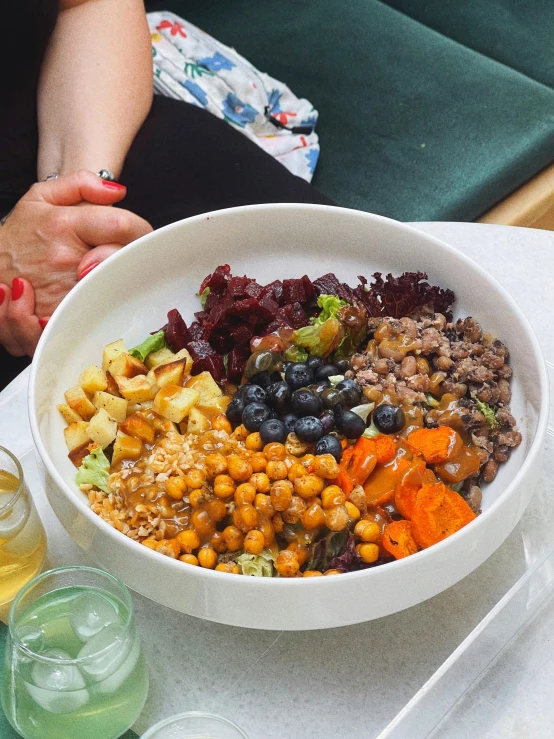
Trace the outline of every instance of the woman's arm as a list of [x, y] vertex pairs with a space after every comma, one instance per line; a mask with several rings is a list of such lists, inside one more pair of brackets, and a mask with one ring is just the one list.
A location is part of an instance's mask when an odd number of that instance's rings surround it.
[[64, 174], [81, 169], [96, 171], [106, 168], [119, 176], [127, 152], [151, 105], [153, 90], [150, 36], [142, 0], [61, 0], [61, 11], [43, 63], [38, 93], [39, 150], [38, 159], [38, 178], [43, 179], [51, 172]]

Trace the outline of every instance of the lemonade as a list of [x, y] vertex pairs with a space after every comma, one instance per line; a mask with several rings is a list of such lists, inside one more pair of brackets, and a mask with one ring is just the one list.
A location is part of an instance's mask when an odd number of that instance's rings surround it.
[[9, 722], [26, 739], [117, 739], [134, 723], [143, 707], [148, 691], [148, 675], [129, 607], [111, 592], [93, 587], [71, 586], [42, 593], [14, 619], [12, 615], [6, 654], [6, 669], [2, 683], [2, 704]]

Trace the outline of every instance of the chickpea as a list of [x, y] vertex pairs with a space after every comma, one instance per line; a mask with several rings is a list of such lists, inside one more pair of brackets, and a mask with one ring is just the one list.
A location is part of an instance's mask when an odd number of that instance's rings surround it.
[[212, 428], [215, 430], [224, 431], [228, 434], [231, 434], [232, 430], [232, 427], [225, 414], [218, 414], [212, 421]]
[[283, 518], [280, 513], [275, 513], [271, 520], [276, 534], [282, 533], [284, 526]]
[[160, 553], [175, 559], [180, 555], [181, 549], [178, 540], [174, 538], [172, 539], [163, 539], [159, 541], [156, 550]]
[[244, 549], [246, 553], [257, 555], [261, 553], [264, 548], [265, 544], [265, 540], [264, 535], [262, 532], [255, 530], [251, 530], [246, 534], [244, 541]]
[[367, 512], [367, 501], [366, 496], [364, 490], [362, 486], [359, 485], [354, 487], [349, 496], [350, 502], [356, 506], [362, 515]]
[[201, 537], [214, 535], [215, 530], [215, 523], [211, 518], [207, 510], [203, 509], [197, 509], [192, 512], [191, 521], [192, 525], [196, 531]]
[[250, 433], [243, 424], [240, 424], [234, 431], [232, 435], [237, 441], [245, 441]]
[[270, 494], [271, 500], [273, 507], [276, 511], [283, 511], [287, 509], [292, 499], [293, 491], [293, 484], [288, 480], [280, 480], [273, 483], [271, 487]]
[[271, 481], [265, 472], [258, 472], [253, 474], [249, 481], [256, 489], [257, 493], [269, 493], [271, 485]]
[[209, 541], [210, 546], [218, 553], [224, 553], [227, 549], [223, 536], [223, 532], [215, 531]]
[[328, 569], [324, 574], [323, 572], [324, 576], [333, 575], [337, 575], [342, 574], [340, 570], [336, 569]]
[[308, 531], [322, 527], [325, 523], [325, 519], [323, 510], [319, 504], [313, 502], [302, 515], [301, 519], [303, 527]]
[[252, 467], [254, 473], [260, 473], [265, 472], [267, 464], [267, 460], [263, 452], [253, 452], [250, 458], [250, 463]]
[[286, 459], [287, 453], [284, 444], [276, 442], [272, 442], [265, 445], [263, 449], [264, 454], [268, 461], [282, 461]]
[[269, 460], [266, 467], [266, 472], [269, 479], [273, 481], [278, 480], [282, 480], [287, 479], [287, 475], [288, 471], [286, 464], [283, 460]]
[[157, 540], [150, 537], [148, 537], [141, 542], [141, 544], [150, 549], [155, 550], [156, 550], [158, 546], [158, 542]]
[[225, 475], [217, 475], [214, 481], [214, 495], [219, 498], [228, 498], [235, 494], [235, 484], [233, 479], [229, 475]]
[[336, 485], [330, 485], [325, 488], [321, 494], [322, 506], [325, 509], [340, 505], [344, 505], [346, 497], [341, 488]]
[[172, 476], [167, 479], [166, 484], [166, 492], [169, 497], [174, 500], [181, 500], [184, 496], [187, 485], [184, 479], [180, 477], [176, 476]]
[[279, 552], [275, 562], [275, 567], [280, 576], [285, 577], [294, 577], [299, 573], [300, 566], [297, 558], [295, 552], [286, 549]]
[[306, 499], [312, 498], [321, 494], [324, 489], [325, 484], [323, 479], [314, 474], [306, 474], [303, 476], [295, 479], [294, 484], [295, 492], [303, 498]]
[[247, 482], [253, 473], [252, 467], [248, 461], [236, 455], [230, 455], [227, 460], [229, 476], [236, 482]]
[[288, 479], [293, 483], [297, 478], [302, 477], [306, 474], [306, 470], [304, 466], [299, 462], [295, 462], [288, 470]]
[[373, 543], [364, 543], [356, 545], [356, 550], [360, 556], [363, 562], [367, 563], [371, 563], [376, 562], [379, 557], [379, 548], [377, 544]]
[[211, 498], [210, 494], [204, 489], [197, 489], [191, 491], [189, 495], [189, 503], [192, 508], [198, 508], [208, 502]]
[[305, 454], [300, 461], [308, 473], [312, 473], [314, 470], [314, 464], [316, 457], [312, 454]]
[[210, 569], [214, 569], [217, 563], [217, 553], [212, 549], [208, 547], [204, 547], [199, 550], [197, 557], [198, 557], [198, 561], [201, 567]]
[[374, 543], [378, 540], [381, 533], [380, 525], [373, 521], [362, 520], [357, 522], [354, 528], [354, 534], [360, 538], [363, 542]]
[[235, 526], [232, 525], [225, 528], [222, 533], [223, 539], [229, 551], [236, 551], [240, 549], [243, 545], [244, 537], [241, 531]]
[[256, 487], [252, 483], [248, 482], [249, 483], [242, 483], [237, 486], [234, 497], [235, 504], [238, 506], [244, 503], [253, 503], [256, 496]]
[[218, 522], [222, 520], [227, 514], [227, 508], [225, 504], [222, 500], [216, 499], [211, 499], [206, 505], [206, 509], [213, 521]]
[[256, 527], [259, 521], [259, 513], [253, 505], [246, 503], [238, 507], [233, 514], [233, 519], [234, 523], [239, 529], [245, 533]]
[[176, 538], [179, 544], [182, 553], [190, 554], [193, 550], [198, 548], [201, 544], [201, 540], [196, 531], [189, 529], [179, 533]]
[[314, 473], [320, 477], [326, 479], [335, 479], [339, 473], [339, 465], [335, 458], [330, 454], [323, 454], [315, 457], [314, 464]]
[[359, 509], [355, 505], [349, 501], [346, 501], [344, 504], [347, 510], [350, 520], [356, 521], [360, 518], [361, 514]]
[[295, 552], [296, 557], [301, 567], [308, 559], [309, 555], [307, 548], [304, 546], [299, 545], [297, 541], [293, 541], [288, 544], [287, 549]]
[[216, 566], [214, 570], [224, 572], [231, 574], [240, 574], [240, 568], [233, 562], [229, 562], [225, 563], [221, 563]]
[[341, 531], [345, 529], [348, 524], [349, 519], [348, 512], [344, 505], [337, 505], [324, 511], [325, 524], [331, 531]]
[[281, 513], [284, 522], [291, 524], [296, 524], [301, 518], [307, 508], [307, 504], [302, 498], [297, 495], [293, 495], [289, 508]]
[[254, 506], [258, 512], [262, 517], [270, 517], [274, 514], [275, 510], [272, 503], [271, 498], [269, 495], [258, 493], [254, 501]]
[[211, 453], [205, 456], [204, 463], [207, 476], [212, 482], [218, 475], [226, 474], [228, 468], [227, 464], [227, 460], [221, 453]]
[[246, 450], [247, 449], [254, 452], [258, 452], [262, 450], [264, 445], [259, 432], [254, 432], [249, 434], [245, 441]]
[[275, 531], [274, 526], [271, 519], [266, 518], [259, 522], [257, 529], [263, 534], [264, 538], [265, 546], [270, 546], [274, 542], [275, 538]]
[[190, 554], [184, 554], [179, 557], [179, 560], [186, 563], [194, 566], [198, 566], [199, 564], [198, 558], [194, 555]]
[[303, 574], [304, 577], [313, 577], [322, 576], [322, 573], [316, 570], [305, 570]]

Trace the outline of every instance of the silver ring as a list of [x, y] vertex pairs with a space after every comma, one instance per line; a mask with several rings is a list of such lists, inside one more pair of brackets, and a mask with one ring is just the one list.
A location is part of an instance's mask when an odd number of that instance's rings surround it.
[[59, 174], [57, 173], [50, 173], [45, 177], [44, 181], [50, 181], [59, 178]]
[[101, 169], [97, 174], [97, 176], [107, 181], [115, 181], [115, 176], [109, 170], [105, 169]]

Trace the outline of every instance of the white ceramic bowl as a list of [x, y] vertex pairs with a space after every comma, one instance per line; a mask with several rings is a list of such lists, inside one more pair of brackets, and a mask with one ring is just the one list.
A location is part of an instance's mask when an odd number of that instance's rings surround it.
[[[122, 579], [129, 587], [158, 602], [179, 611], [218, 622], [245, 627], [286, 630], [326, 628], [356, 623], [388, 615], [423, 601], [456, 583], [489, 557], [515, 526], [530, 498], [539, 467], [547, 419], [548, 393], [545, 367], [536, 338], [515, 302], [486, 272], [452, 248], [431, 237], [392, 220], [362, 212], [323, 206], [276, 204], [229, 209], [175, 223], [138, 240], [95, 269], [65, 299], [48, 324], [35, 355], [30, 380], [30, 418], [34, 439], [44, 464], [47, 495], [56, 514], [70, 535], [95, 561]], [[331, 577], [289, 580], [235, 576], [191, 566], [158, 554], [125, 537], [95, 515], [74, 483], [75, 469], [68, 460], [63, 435], [63, 423], [56, 406], [87, 364], [100, 362], [103, 346], [121, 336], [130, 347], [164, 324], [168, 310], [177, 307], [188, 322], [198, 307], [197, 291], [202, 279], [221, 263], [229, 263], [234, 274], [247, 274], [262, 282], [308, 274], [312, 279], [330, 271], [352, 284], [360, 274], [370, 277], [373, 272], [427, 271], [431, 283], [454, 289], [457, 299], [454, 312], [459, 316], [474, 315], [484, 327], [509, 345], [514, 373], [512, 409], [523, 435], [523, 442], [500, 471], [495, 481], [484, 490], [483, 514], [457, 534], [418, 554], [373, 569]]]

